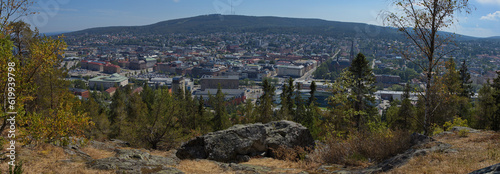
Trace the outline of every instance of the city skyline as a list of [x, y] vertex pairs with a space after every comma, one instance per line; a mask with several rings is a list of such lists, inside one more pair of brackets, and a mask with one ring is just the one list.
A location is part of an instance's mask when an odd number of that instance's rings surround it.
[[[133, 26], [146, 25], [168, 20], [211, 14], [231, 14], [253, 16], [269, 16], [303, 18], [314, 18], [332, 21], [365, 23], [383, 26], [379, 15], [381, 11], [394, 11], [390, 0], [381, 0], [371, 1], [355, 0], [347, 2], [343, 1], [336, 1], [318, 0], [313, 3], [300, 0], [280, 0], [270, 1], [256, 0], [252, 1], [246, 0], [212, 0], [208, 1], [198, 0], [157, 0], [139, 1], [127, 0], [119, 1], [115, 0], [103, 1], [92, 0], [86, 1], [64, 0], [50, 0], [42, 2], [38, 2], [30, 9], [39, 13], [22, 19], [38, 28], [41, 33], [62, 32], [68, 32], [97, 27], [120, 26]], [[471, 14], [460, 13], [456, 16], [459, 22], [445, 31], [476, 37], [485, 37], [500, 36], [500, 0], [471, 0], [470, 4], [474, 9]]]

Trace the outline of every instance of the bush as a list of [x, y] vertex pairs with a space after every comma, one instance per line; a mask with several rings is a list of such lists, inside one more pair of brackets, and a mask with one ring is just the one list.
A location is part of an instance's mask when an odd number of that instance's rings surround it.
[[331, 137], [327, 138], [326, 142], [323, 146], [319, 146], [317, 152], [319, 152], [322, 160], [327, 163], [341, 164], [345, 165], [358, 166], [373, 162], [380, 162], [405, 151], [410, 147], [410, 138], [409, 133], [402, 131], [394, 131], [387, 129], [379, 132], [369, 132], [365, 133], [355, 132], [351, 132], [346, 138], [338, 137]]
[[468, 121], [465, 119], [462, 120], [460, 117], [456, 117], [451, 121], [445, 122], [445, 124], [443, 126], [446, 131], [448, 131], [452, 129], [452, 128], [457, 126], [462, 127], [469, 127], [468, 125]]
[[469, 132], [469, 130], [463, 129], [461, 129], [458, 133], [459, 137], [467, 137]]

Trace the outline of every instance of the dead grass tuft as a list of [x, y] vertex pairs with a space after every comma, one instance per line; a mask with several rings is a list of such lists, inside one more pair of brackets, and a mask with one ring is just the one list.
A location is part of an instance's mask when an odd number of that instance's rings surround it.
[[[69, 156], [65, 154], [63, 148], [55, 146], [48, 144], [41, 144], [33, 148], [25, 148], [17, 147], [18, 151], [18, 160], [23, 162], [23, 167], [24, 173], [29, 174], [37, 174], [41, 173], [48, 174], [56, 174], [60, 173], [75, 174], [85, 174], [116, 173], [112, 171], [95, 170], [87, 168], [85, 162], [71, 162]], [[3, 162], [0, 166], [1, 169], [8, 169], [8, 164]]]
[[208, 160], [184, 160], [179, 163], [179, 165], [175, 166], [178, 169], [186, 173], [193, 174], [206, 174], [210, 173], [227, 174], [231, 174], [235, 172], [225, 171], [223, 171], [217, 164]]
[[100, 159], [112, 157], [114, 156], [115, 152], [104, 150], [94, 148], [90, 147], [83, 147], [85, 148], [81, 148], [81, 150], [89, 155], [94, 159]]

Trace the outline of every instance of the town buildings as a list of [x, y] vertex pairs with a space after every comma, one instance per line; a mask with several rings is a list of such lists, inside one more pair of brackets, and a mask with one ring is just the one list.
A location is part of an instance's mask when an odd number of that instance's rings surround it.
[[101, 86], [105, 89], [107, 89], [111, 87], [116, 87], [114, 86], [120, 87], [124, 86], [128, 84], [128, 78], [127, 78], [116, 73], [109, 76], [98, 76], [93, 78], [89, 80], [89, 87], [93, 89], [97, 88], [98, 90]]

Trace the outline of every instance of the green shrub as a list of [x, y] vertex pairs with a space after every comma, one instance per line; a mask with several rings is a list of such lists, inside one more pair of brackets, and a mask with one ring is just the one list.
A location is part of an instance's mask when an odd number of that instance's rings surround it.
[[457, 126], [464, 127], [469, 127], [468, 125], [468, 121], [465, 119], [461, 119], [460, 117], [456, 117], [451, 121], [445, 122], [445, 125], [444, 123], [443, 128], [447, 131], [451, 130], [452, 128]]
[[458, 134], [460, 137], [467, 137], [469, 132], [469, 130], [463, 129], [459, 131]]

